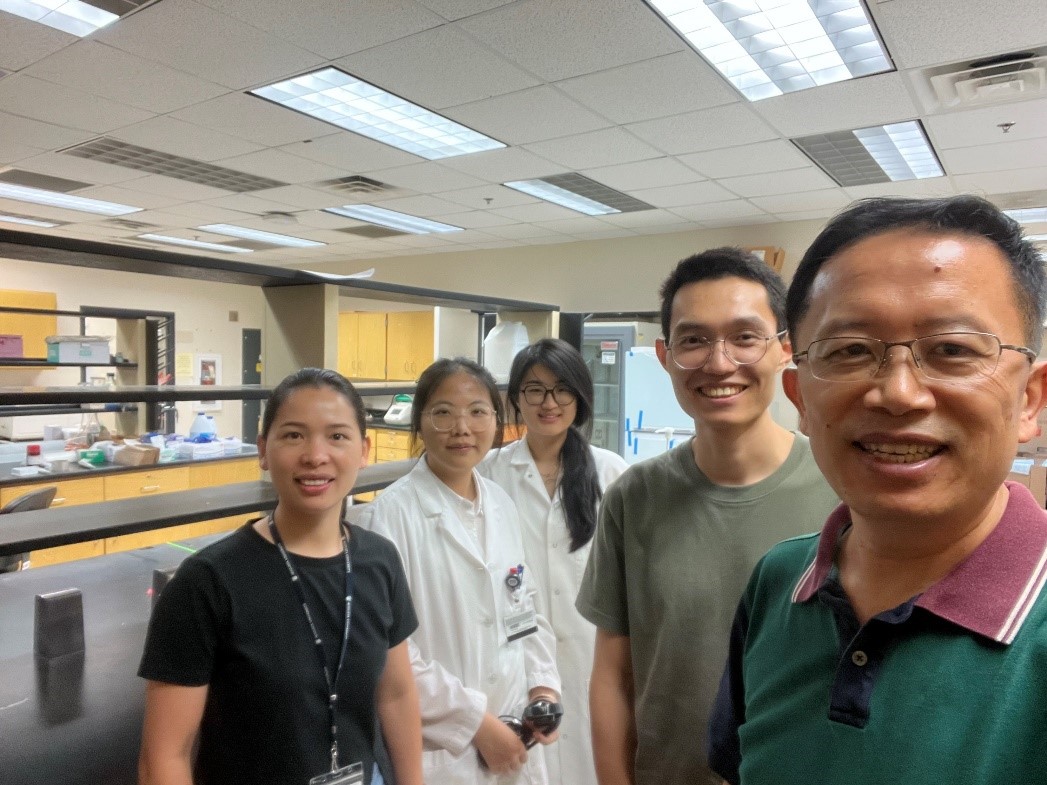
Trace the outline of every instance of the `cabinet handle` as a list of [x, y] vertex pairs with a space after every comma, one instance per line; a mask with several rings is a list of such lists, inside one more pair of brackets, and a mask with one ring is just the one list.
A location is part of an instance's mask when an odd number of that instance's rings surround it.
[[147, 485], [140, 488], [140, 493], [151, 493], [157, 491], [162, 487], [159, 485]]
[[49, 506], [53, 507], [58, 506], [65, 503], [68, 500], [64, 497], [55, 497], [51, 502]]

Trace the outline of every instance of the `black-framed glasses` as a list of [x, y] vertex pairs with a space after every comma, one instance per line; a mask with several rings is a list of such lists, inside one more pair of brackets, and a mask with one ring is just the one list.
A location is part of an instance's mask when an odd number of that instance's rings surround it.
[[708, 362], [717, 343], [722, 343], [725, 356], [733, 363], [738, 366], [754, 364], [764, 357], [771, 341], [780, 340], [786, 335], [787, 331], [783, 330], [773, 335], [767, 336], [753, 330], [741, 330], [725, 337], [712, 339], [699, 334], [683, 334], [672, 339], [666, 344], [674, 362], [681, 370], [693, 370], [701, 368]]
[[455, 427], [459, 420], [464, 420], [471, 432], [482, 432], [491, 428], [495, 421], [495, 412], [492, 408], [482, 405], [474, 405], [460, 410], [450, 406], [438, 405], [429, 410], [428, 414], [432, 427], [438, 432], [444, 433], [452, 431]]
[[794, 362], [807, 361], [813, 376], [821, 380], [842, 382], [868, 380], [874, 377], [886, 363], [890, 348], [902, 345], [910, 350], [915, 364], [925, 377], [940, 381], [955, 382], [990, 376], [996, 371], [1003, 349], [1021, 353], [1031, 364], [1037, 357], [1036, 353], [1027, 347], [1002, 343], [995, 334], [976, 332], [953, 332], [930, 335], [907, 341], [887, 342], [872, 338], [843, 336], [813, 341], [804, 352], [793, 353]]
[[543, 405], [547, 397], [551, 395], [555, 403], [562, 406], [567, 406], [576, 401], [577, 396], [571, 388], [562, 384], [558, 384], [550, 388], [538, 383], [530, 383], [521, 388], [521, 394], [525, 402], [530, 405], [537, 406]]

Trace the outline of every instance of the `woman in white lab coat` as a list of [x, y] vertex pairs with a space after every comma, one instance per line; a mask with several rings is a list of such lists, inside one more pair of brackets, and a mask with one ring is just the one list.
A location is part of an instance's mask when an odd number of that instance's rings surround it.
[[[501, 720], [499, 715], [519, 715], [523, 707], [539, 697], [559, 701], [560, 684], [555, 665], [555, 640], [547, 622], [536, 610], [535, 583], [526, 559], [515, 506], [503, 490], [478, 474], [475, 468], [501, 435], [504, 419], [500, 395], [489, 372], [471, 360], [441, 358], [423, 373], [417, 385], [412, 412], [412, 434], [422, 440], [426, 451], [411, 472], [386, 489], [374, 503], [350, 508], [350, 518], [392, 540], [401, 554], [420, 625], [410, 639], [413, 671], [419, 692], [423, 730], [423, 777], [427, 785], [544, 785], [548, 782], [542, 755], [529, 753], [514, 731]], [[555, 734], [537, 739], [545, 744], [555, 740]]]
[[551, 781], [555, 785], [596, 785], [589, 720], [588, 691], [595, 640], [595, 628], [577, 612], [574, 606], [596, 526], [597, 509], [603, 490], [628, 467], [620, 455], [589, 445], [594, 396], [592, 378], [581, 354], [569, 344], [559, 339], [542, 339], [518, 352], [511, 367], [508, 396], [516, 421], [527, 426], [525, 438], [489, 453], [479, 470], [510, 493], [519, 512], [528, 563], [538, 582], [543, 614], [548, 618], [557, 639], [557, 663], [563, 685], [564, 715], [557, 744], [544, 750]]

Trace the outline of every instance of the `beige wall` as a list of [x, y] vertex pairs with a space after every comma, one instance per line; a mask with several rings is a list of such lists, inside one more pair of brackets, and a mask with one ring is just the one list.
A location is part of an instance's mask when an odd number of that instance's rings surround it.
[[[68, 266], [0, 259], [2, 288], [56, 292], [58, 310], [77, 310], [81, 305], [171, 311], [176, 314], [176, 352], [220, 354], [223, 361], [222, 384], [240, 385], [242, 328], [262, 328], [265, 306], [262, 289], [254, 287]], [[16, 386], [41, 385], [49, 386], [74, 385], [79, 381], [78, 368], [42, 370], [0, 370], [0, 384]], [[239, 401], [224, 401], [221, 411], [209, 412], [215, 416], [220, 435], [241, 435], [241, 405]], [[187, 433], [194, 415], [192, 403], [178, 403], [178, 432]], [[80, 330], [76, 317], [59, 317], [58, 328], [61, 334], [75, 334]], [[88, 369], [88, 375], [104, 375], [108, 368]], [[229, 311], [238, 311], [239, 322], [229, 322]], [[105, 330], [106, 320], [97, 320], [98, 330]]]

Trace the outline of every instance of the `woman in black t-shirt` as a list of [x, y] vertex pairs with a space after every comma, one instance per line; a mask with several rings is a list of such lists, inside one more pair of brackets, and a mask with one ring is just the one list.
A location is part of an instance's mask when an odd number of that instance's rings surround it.
[[275, 511], [186, 559], [162, 594], [154, 612], [139, 673], [148, 680], [139, 781], [145, 785], [325, 782], [398, 785], [421, 785], [421, 733], [417, 692], [411, 673], [406, 639], [418, 626], [402, 566], [393, 544], [378, 535], [342, 523], [343, 503], [369, 453], [362, 400], [350, 383], [334, 371], [306, 368], [280, 382], [268, 401], [258, 442], [261, 466], [269, 471], [279, 499]]

